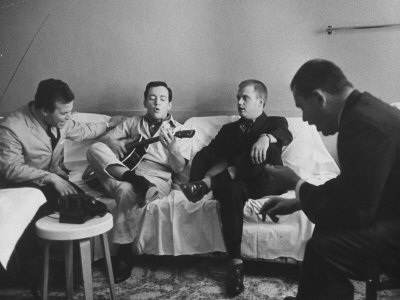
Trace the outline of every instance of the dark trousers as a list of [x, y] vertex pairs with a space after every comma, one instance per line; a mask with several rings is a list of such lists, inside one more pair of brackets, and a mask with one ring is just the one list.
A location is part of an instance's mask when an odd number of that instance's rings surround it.
[[382, 222], [369, 228], [364, 230], [342, 231], [330, 231], [320, 230], [317, 225], [312, 238], [307, 243], [304, 259], [301, 270], [301, 275], [296, 299], [300, 300], [319, 299], [330, 300], [336, 299], [345, 300], [354, 298], [354, 287], [349, 279], [364, 280], [376, 277], [383, 272], [386, 272], [397, 277], [400, 272], [400, 221], [394, 222]]
[[[215, 197], [218, 201], [220, 205], [220, 211], [223, 230], [223, 235], [228, 254], [230, 258], [241, 258], [241, 247], [243, 227], [243, 211], [246, 201], [250, 198], [257, 199], [267, 195], [280, 194], [284, 191], [271, 181], [267, 173], [265, 173], [262, 165], [255, 166], [249, 161], [242, 161], [238, 170], [238, 177], [234, 180], [232, 180], [227, 170], [225, 170], [211, 179], [211, 188]], [[267, 154], [266, 162], [282, 166], [281, 151], [276, 145], [270, 145]], [[203, 163], [195, 160], [192, 165], [190, 180], [193, 181], [202, 179], [206, 170]], [[199, 171], [196, 170], [196, 165], [199, 165]]]

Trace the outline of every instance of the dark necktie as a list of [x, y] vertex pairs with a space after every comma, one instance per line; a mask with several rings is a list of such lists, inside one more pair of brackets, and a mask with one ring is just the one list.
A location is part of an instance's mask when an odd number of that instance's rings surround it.
[[[163, 121], [167, 121], [171, 119], [171, 117], [168, 113], [168, 116], [163, 120], [154, 120], [147, 116], [146, 114], [145, 118], [149, 125], [149, 129], [150, 133], [151, 136], [155, 136], [154, 135], [158, 130], [163, 122]], [[171, 124], [173, 124], [172, 122]]]
[[240, 128], [243, 134], [246, 135], [248, 134], [250, 130], [252, 125], [253, 125], [253, 121], [251, 120], [241, 119], [241, 121], [239, 125]]
[[52, 131], [51, 132], [51, 128], [50, 125], [46, 131], [47, 135], [50, 137], [51, 141], [52, 149], [54, 150], [55, 147], [59, 139], [60, 135], [60, 130], [61, 129], [57, 128], [57, 137], [55, 136], [54, 135]]
[[155, 136], [154, 135], [158, 130], [162, 122], [162, 121], [160, 122], [153, 122], [149, 123], [149, 127], [150, 133], [151, 136]]

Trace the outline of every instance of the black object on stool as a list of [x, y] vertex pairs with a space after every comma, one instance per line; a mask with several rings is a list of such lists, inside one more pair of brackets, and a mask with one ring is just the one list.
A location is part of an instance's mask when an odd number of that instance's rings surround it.
[[75, 194], [71, 194], [59, 197], [59, 201], [60, 223], [82, 224], [96, 216], [102, 217], [108, 212], [107, 208], [105, 204], [97, 200], [93, 197], [82, 193]]

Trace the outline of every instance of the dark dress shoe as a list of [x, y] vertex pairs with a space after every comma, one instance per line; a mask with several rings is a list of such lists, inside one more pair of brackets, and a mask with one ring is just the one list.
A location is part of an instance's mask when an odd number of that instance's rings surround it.
[[197, 181], [193, 182], [190, 182], [182, 184], [180, 184], [180, 187], [183, 193], [190, 202], [194, 202], [194, 203], [202, 199], [204, 195], [206, 195], [209, 191], [209, 189], [206, 184], [202, 181]]
[[235, 264], [231, 266], [228, 272], [228, 281], [226, 287], [226, 292], [228, 296], [232, 297], [236, 296], [242, 292], [243, 292], [244, 288], [243, 282], [244, 278], [243, 271], [243, 263], [239, 264]]
[[288, 296], [283, 299], [285, 300], [296, 300], [296, 297], [292, 296]]
[[131, 275], [131, 272], [133, 267], [133, 263], [130, 259], [130, 261], [124, 260], [117, 256], [113, 256], [115, 257], [112, 257], [112, 263], [114, 279], [115, 284], [123, 282], [128, 279]]

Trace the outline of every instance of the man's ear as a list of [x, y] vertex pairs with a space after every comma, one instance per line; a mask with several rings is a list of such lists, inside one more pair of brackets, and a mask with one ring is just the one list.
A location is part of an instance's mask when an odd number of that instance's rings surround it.
[[320, 89], [314, 89], [312, 93], [312, 98], [314, 98], [317, 103], [322, 107], [326, 105], [326, 100], [327, 102], [326, 96], [324, 91]]
[[146, 109], [147, 109], [147, 103], [146, 99], [144, 99], [143, 104]]

